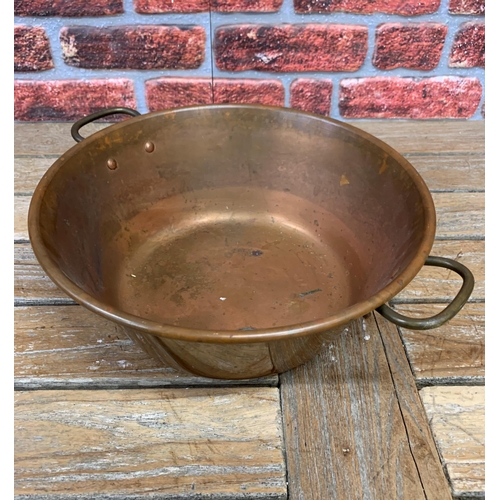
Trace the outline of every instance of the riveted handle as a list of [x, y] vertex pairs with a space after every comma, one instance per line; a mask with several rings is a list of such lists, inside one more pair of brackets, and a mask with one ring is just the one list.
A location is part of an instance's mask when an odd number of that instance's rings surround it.
[[116, 107], [99, 111], [91, 114], [79, 120], [72, 126], [71, 130], [71, 134], [73, 138], [76, 142], [80, 142], [85, 138], [79, 134], [79, 130], [85, 125], [99, 119], [109, 115], [118, 114], [126, 114], [132, 116], [137, 116], [141, 114], [134, 109], [123, 107]]
[[435, 256], [429, 256], [424, 265], [446, 268], [455, 272], [463, 278], [463, 283], [461, 288], [457, 295], [448, 306], [436, 315], [428, 318], [412, 318], [406, 317], [396, 312], [385, 304], [376, 309], [383, 317], [400, 327], [416, 330], [427, 330], [439, 327], [454, 317], [463, 307], [469, 298], [474, 288], [474, 278], [470, 270], [462, 264], [454, 260]]

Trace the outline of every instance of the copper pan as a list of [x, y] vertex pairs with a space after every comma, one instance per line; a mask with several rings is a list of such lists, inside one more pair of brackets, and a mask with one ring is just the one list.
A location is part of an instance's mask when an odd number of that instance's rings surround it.
[[[111, 113], [139, 114], [123, 107], [85, 117], [73, 126], [72, 135], [79, 142], [54, 163], [37, 186], [29, 210], [29, 232], [35, 255], [50, 278], [75, 301], [119, 325], [154, 357], [204, 377], [242, 379], [283, 372], [305, 362], [316, 354], [324, 343], [343, 331], [350, 322], [374, 310], [402, 326], [419, 329], [435, 328], [455, 315], [467, 301], [475, 284], [470, 271], [459, 263], [429, 255], [434, 239], [436, 220], [433, 202], [427, 186], [409, 162], [385, 143], [352, 126], [334, 120], [288, 109], [243, 105], [208, 105], [140, 115], [110, 126], [82, 140], [79, 130], [84, 124]], [[404, 288], [426, 263], [454, 269], [465, 279], [461, 290], [452, 303], [434, 318], [410, 319], [397, 314], [384, 304]]]

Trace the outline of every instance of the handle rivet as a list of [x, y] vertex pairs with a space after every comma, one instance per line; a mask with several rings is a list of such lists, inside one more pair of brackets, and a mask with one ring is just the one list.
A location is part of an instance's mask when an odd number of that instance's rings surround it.
[[107, 160], [107, 167], [111, 170], [115, 170], [117, 167], [118, 166], [116, 160], [112, 158], [111, 158]]
[[147, 141], [144, 147], [146, 152], [150, 153], [154, 151], [155, 147], [154, 143], [150, 141]]

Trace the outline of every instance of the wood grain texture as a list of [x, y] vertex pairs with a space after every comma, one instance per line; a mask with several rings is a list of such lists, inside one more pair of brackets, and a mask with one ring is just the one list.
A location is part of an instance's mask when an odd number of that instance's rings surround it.
[[48, 169], [57, 159], [58, 156], [39, 156], [35, 157], [14, 157], [14, 194], [18, 194], [29, 195], [33, 193], [39, 181], [43, 175]]
[[426, 410], [436, 442], [451, 481], [452, 491], [455, 496], [484, 496], [485, 484], [485, 392], [484, 387], [449, 387], [442, 386], [438, 387], [427, 387], [421, 390], [420, 394]]
[[407, 154], [405, 156], [421, 175], [431, 191], [450, 191], [454, 190], [471, 191], [481, 191], [485, 189], [485, 160], [484, 155], [479, 154], [475, 155], [442, 153], [433, 155], [415, 154]]
[[377, 120], [369, 121], [355, 120], [347, 122], [360, 128], [386, 142], [400, 153], [426, 153], [433, 152], [440, 153], [445, 152], [464, 153], [468, 154], [475, 153], [484, 153], [485, 133], [485, 126], [484, 121], [411, 121], [399, 120], [395, 121], [385, 120]]
[[177, 386], [254, 385], [276, 386], [278, 382], [277, 375], [244, 381], [214, 380], [189, 374], [160, 364], [147, 354], [125, 335], [119, 326], [108, 321], [80, 306], [47, 306], [35, 307], [15, 307], [14, 316], [15, 342], [14, 373], [14, 382], [17, 389], [107, 388]]
[[[455, 297], [462, 285], [462, 280], [460, 276], [452, 271], [446, 269], [428, 266], [424, 266], [414, 279], [393, 299], [392, 303], [422, 302], [448, 303]], [[485, 241], [457, 240], [459, 241], [436, 241], [433, 246], [431, 254], [456, 260], [469, 268], [475, 277], [475, 286], [470, 300], [485, 300]]]
[[[418, 385], [429, 385], [465, 383], [483, 384], [485, 373], [485, 324], [484, 303], [468, 303], [451, 321], [440, 327], [429, 331], [421, 331], [401, 329], [403, 341]], [[431, 317], [443, 309], [444, 305], [428, 304], [395, 305], [395, 310], [399, 313], [413, 317]]]
[[16, 305], [25, 305], [42, 303], [49, 304], [73, 304], [76, 303], [53, 283], [40, 266], [33, 252], [30, 244], [26, 243], [14, 244], [14, 300]]
[[448, 485], [432, 440], [408, 363], [397, 332], [390, 334], [398, 336], [392, 343], [401, 345], [388, 360], [380, 333], [373, 315], [369, 315], [340, 336], [318, 356], [305, 365], [280, 376], [290, 499], [398, 499], [433, 499], [440, 500], [451, 498]]
[[14, 241], [28, 241], [29, 239], [27, 220], [29, 207], [31, 200], [31, 196], [14, 196]]
[[443, 239], [473, 239], [484, 238], [485, 230], [485, 197], [484, 193], [433, 193], [433, 197], [435, 205], [437, 225], [436, 238]]
[[449, 498], [449, 486], [443, 472], [438, 453], [434, 443], [427, 416], [419, 395], [397, 327], [382, 317], [378, 313], [374, 313], [374, 317], [383, 345], [393, 384], [397, 395], [399, 407], [404, 421], [405, 429], [414, 460], [418, 467], [420, 479], [427, 499], [436, 498]]
[[[431, 152], [476, 153], [484, 153], [484, 121], [447, 121], [444, 126], [443, 121], [405, 121], [373, 120], [367, 121], [353, 120], [346, 122], [367, 132], [386, 142], [401, 153], [427, 153]], [[21, 155], [46, 154], [62, 154], [75, 144], [70, 134], [71, 123], [16, 123], [14, 131], [15, 135], [15, 154]], [[109, 125], [104, 123], [86, 125], [81, 134], [87, 136]]]
[[228, 499], [266, 498], [287, 499], [278, 388], [221, 388], [216, 389], [157, 389], [106, 391], [39, 391], [17, 392], [15, 399], [15, 491], [21, 498], [136, 499], [183, 499], [187, 498]]
[[[17, 155], [36, 155], [53, 154], [61, 155], [77, 144], [71, 136], [71, 132], [72, 123], [14, 123], [14, 153]], [[86, 137], [106, 127], [110, 123], [92, 123], [82, 128], [80, 132], [82, 136]]]

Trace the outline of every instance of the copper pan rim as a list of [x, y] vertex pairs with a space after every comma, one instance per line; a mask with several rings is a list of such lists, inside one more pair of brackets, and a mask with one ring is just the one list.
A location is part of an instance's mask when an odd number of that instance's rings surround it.
[[[390, 300], [407, 286], [423, 267], [434, 243], [436, 224], [436, 215], [433, 200], [426, 183], [411, 164], [393, 148], [384, 142], [354, 126], [334, 119], [296, 110], [258, 105], [217, 104], [213, 105], [192, 106], [145, 114], [111, 125], [71, 148], [54, 163], [42, 178], [33, 195], [28, 214], [28, 231], [34, 253], [44, 271], [54, 283], [79, 304], [107, 319], [123, 326], [133, 328], [145, 333], [177, 340], [214, 343], [249, 343], [274, 341], [324, 332], [348, 323], [369, 313]], [[174, 115], [195, 110], [221, 109], [265, 109], [299, 115], [332, 124], [350, 131], [373, 143], [395, 159], [411, 178], [421, 197], [425, 221], [425, 230], [417, 252], [406, 268], [378, 293], [363, 301], [342, 310], [332, 316], [321, 319], [293, 325], [248, 331], [236, 330], [212, 330], [192, 329], [159, 323], [126, 313], [108, 305], [86, 293], [63, 273], [51, 258], [44, 244], [40, 229], [39, 213], [44, 193], [56, 172], [63, 167], [68, 157], [79, 154], [88, 147], [93, 139], [105, 136], [110, 131], [123, 127], [140, 126], [141, 122], [158, 115]]]

